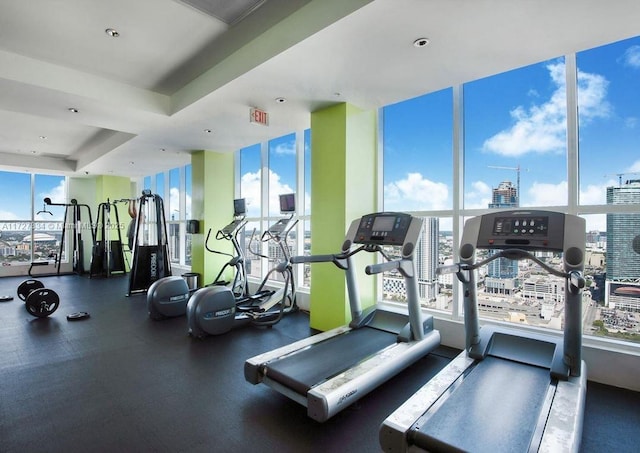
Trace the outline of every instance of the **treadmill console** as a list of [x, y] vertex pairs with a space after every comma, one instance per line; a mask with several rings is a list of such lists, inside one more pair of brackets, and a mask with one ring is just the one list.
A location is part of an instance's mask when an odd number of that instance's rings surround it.
[[565, 214], [547, 211], [524, 211], [500, 212], [483, 215], [477, 240], [477, 248], [490, 249], [501, 249], [516, 248], [526, 250], [550, 250], [563, 251], [564, 226]]
[[403, 213], [376, 213], [363, 216], [360, 221], [354, 241], [355, 243], [368, 244], [391, 245], [403, 245], [413, 218], [411, 215]]

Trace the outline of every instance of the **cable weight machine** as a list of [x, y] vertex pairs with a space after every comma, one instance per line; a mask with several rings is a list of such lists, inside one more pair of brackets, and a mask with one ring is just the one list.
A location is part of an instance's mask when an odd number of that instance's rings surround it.
[[[108, 198], [107, 201], [99, 204], [94, 233], [94, 244], [92, 252], [92, 256], [90, 272], [90, 277], [98, 275], [109, 277], [113, 274], [126, 274], [125, 258], [123, 250], [119, 216], [117, 207], [117, 203], [124, 201], [129, 202], [129, 200], [118, 200], [111, 202]], [[114, 224], [111, 220], [112, 213], [115, 217], [115, 223], [117, 234], [117, 239], [111, 239], [111, 233]]]
[[[72, 267], [72, 273], [83, 274], [86, 272], [84, 265], [84, 249], [81, 230], [82, 230], [81, 212], [83, 207], [86, 209], [89, 220], [90, 230], [92, 234], [92, 242], [95, 243], [95, 235], [92, 227], [93, 221], [91, 212], [91, 208], [87, 205], [78, 203], [76, 199], [71, 199], [69, 203], [53, 203], [49, 197], [44, 198], [43, 210], [37, 212], [37, 214], [46, 213], [53, 215], [52, 211], [46, 210], [47, 206], [64, 206], [65, 208], [62, 229], [62, 233], [58, 253], [53, 256], [56, 269], [54, 273], [40, 274], [36, 275], [40, 277], [58, 275], [62, 275], [61, 268], [63, 254], [65, 250], [65, 241], [67, 230], [65, 230], [69, 224], [73, 232]], [[33, 268], [52, 264], [50, 260], [41, 260], [37, 261], [32, 261], [28, 272], [30, 276], [33, 276]], [[68, 219], [71, 212], [71, 223]]]
[[168, 247], [168, 237], [163, 200], [158, 194], [152, 194], [150, 190], [143, 190], [138, 202], [137, 216], [135, 222], [131, 269], [127, 296], [134, 294], [146, 292], [152, 283], [164, 277], [171, 276], [171, 266]]

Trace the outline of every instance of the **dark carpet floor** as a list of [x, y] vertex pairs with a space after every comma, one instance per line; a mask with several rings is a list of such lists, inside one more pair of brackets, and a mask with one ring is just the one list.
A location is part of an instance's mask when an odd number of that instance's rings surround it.
[[[225, 335], [198, 340], [188, 337], [185, 317], [153, 322], [147, 315], [145, 295], [126, 297], [127, 278], [96, 279], [74, 276], [41, 278], [42, 282], [61, 296], [61, 306], [50, 318], [37, 319], [28, 314], [21, 299], [0, 303], [0, 452], [142, 451], [149, 452], [233, 452], [254, 450], [280, 452], [379, 452], [378, 429], [381, 422], [428, 379], [441, 369], [457, 351], [445, 347], [424, 358], [372, 393], [323, 424], [306, 418], [306, 409], [263, 385], [253, 386], [244, 380], [243, 367], [245, 359], [310, 335], [308, 317], [303, 313], [292, 314], [271, 329], [241, 328]], [[583, 451], [636, 451], [640, 441], [640, 397], [637, 393], [591, 383], [588, 389]], [[1, 278], [0, 295], [13, 295], [22, 278]], [[81, 321], [67, 321], [66, 314], [86, 310], [92, 317]]]

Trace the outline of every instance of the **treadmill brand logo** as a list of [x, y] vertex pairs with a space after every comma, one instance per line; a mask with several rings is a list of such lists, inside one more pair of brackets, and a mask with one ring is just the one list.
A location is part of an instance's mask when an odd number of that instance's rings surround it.
[[354, 389], [345, 394], [340, 397], [337, 404], [339, 405], [341, 404], [350, 397], [357, 393], [357, 389]]
[[152, 253], [150, 256], [150, 275], [153, 280], [157, 277], [157, 253]]

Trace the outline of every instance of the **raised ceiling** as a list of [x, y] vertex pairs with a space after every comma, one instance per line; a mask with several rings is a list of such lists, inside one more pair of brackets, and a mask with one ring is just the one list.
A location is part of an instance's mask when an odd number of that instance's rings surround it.
[[[193, 149], [227, 152], [309, 127], [311, 111], [340, 102], [348, 102], [365, 109], [373, 109], [463, 82], [630, 37], [640, 35], [640, 3], [635, 0], [600, 1], [592, 0], [246, 0], [237, 3], [214, 0], [0, 0], [0, 168], [71, 174], [109, 174], [137, 177], [188, 163]], [[249, 108], [257, 107], [270, 113], [268, 127], [249, 123]], [[420, 49], [413, 46], [415, 38], [428, 37], [431, 44]], [[109, 37], [105, 29], [117, 30], [119, 37]]]

